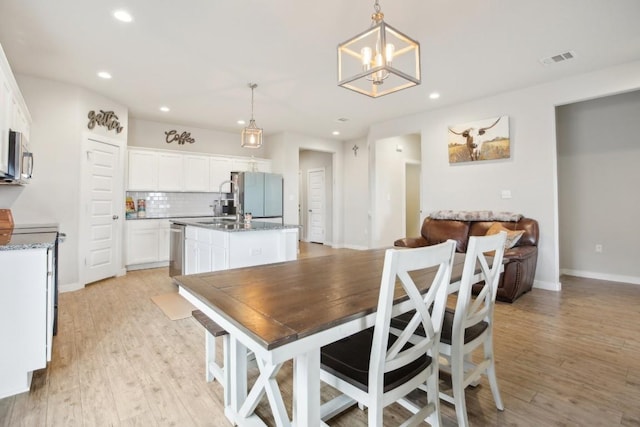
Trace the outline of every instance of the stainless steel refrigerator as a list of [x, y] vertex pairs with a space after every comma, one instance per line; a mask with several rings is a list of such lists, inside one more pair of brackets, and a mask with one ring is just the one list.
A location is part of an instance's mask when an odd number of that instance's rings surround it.
[[233, 172], [232, 175], [237, 173], [238, 191], [238, 196], [242, 213], [251, 213], [253, 218], [271, 218], [282, 217], [283, 213], [283, 177], [279, 174], [260, 172]]

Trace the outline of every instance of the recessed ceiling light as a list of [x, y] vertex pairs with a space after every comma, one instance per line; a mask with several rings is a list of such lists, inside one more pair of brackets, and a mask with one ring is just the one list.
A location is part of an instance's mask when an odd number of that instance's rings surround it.
[[163, 112], [169, 112], [170, 110], [170, 108], [166, 106], [161, 106], [159, 109]]
[[331, 133], [335, 136], [340, 135], [340, 132], [338, 131], [334, 131]]
[[242, 125], [244, 125], [246, 122], [243, 120], [239, 120], [238, 119], [237, 124]]
[[124, 10], [116, 10], [113, 14], [113, 16], [118, 20], [127, 23], [132, 22], [133, 19], [130, 13]]
[[110, 79], [112, 78], [111, 74], [105, 71], [98, 72], [98, 76], [103, 79]]
[[440, 94], [436, 92], [434, 92], [429, 95], [430, 100], [431, 99], [438, 99], [440, 96]]

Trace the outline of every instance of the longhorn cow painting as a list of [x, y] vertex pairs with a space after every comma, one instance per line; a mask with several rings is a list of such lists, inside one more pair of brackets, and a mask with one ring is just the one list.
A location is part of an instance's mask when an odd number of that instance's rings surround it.
[[448, 130], [448, 143], [449, 163], [454, 163], [484, 160], [490, 160], [510, 158], [509, 120], [507, 115], [479, 121], [450, 126]]

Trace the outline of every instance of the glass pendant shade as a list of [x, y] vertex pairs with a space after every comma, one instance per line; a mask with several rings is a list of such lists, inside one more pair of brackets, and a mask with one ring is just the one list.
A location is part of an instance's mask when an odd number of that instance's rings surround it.
[[262, 140], [263, 130], [257, 127], [253, 116], [254, 98], [254, 90], [258, 85], [254, 83], [249, 83], [252, 93], [251, 100], [251, 117], [250, 122], [248, 126], [242, 130], [241, 137], [241, 147], [250, 148], [258, 148], [262, 146]]
[[257, 127], [254, 120], [252, 119], [247, 127], [242, 130], [241, 137], [241, 146], [247, 148], [257, 148], [261, 147], [262, 143], [262, 138], [263, 130]]
[[343, 87], [374, 98], [385, 95], [420, 84], [420, 48], [419, 43], [384, 22], [382, 14], [376, 0], [376, 12], [372, 16], [372, 25], [369, 29], [338, 45], [338, 85]]

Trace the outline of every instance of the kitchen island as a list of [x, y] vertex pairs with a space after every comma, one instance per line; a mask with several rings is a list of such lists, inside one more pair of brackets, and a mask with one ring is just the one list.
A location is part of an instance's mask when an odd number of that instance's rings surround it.
[[0, 343], [0, 399], [20, 393], [29, 391], [33, 372], [38, 369], [45, 368], [51, 359], [55, 317], [56, 291], [56, 256], [58, 236], [56, 224], [18, 226], [0, 230]]
[[287, 261], [297, 259], [298, 230], [300, 226], [266, 222], [255, 220], [246, 223], [224, 218], [214, 218], [210, 219], [184, 219], [172, 220], [173, 224], [185, 226], [184, 251], [184, 269], [183, 274], [193, 274]]

